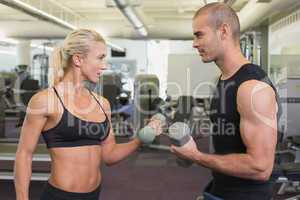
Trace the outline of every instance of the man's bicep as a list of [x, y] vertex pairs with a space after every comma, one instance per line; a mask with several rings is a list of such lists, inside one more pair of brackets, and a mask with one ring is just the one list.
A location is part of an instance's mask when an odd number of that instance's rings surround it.
[[270, 86], [265, 83], [258, 81], [248, 81], [241, 85], [239, 89], [237, 98], [238, 102], [238, 109], [241, 117], [240, 124], [240, 130], [242, 139], [247, 149], [247, 153], [261, 165], [261, 166], [269, 168], [274, 159], [275, 149], [277, 141], [277, 120], [276, 116], [277, 110], [277, 105], [274, 90]]
[[251, 155], [254, 159], [260, 158], [267, 159], [271, 158], [273, 159], [275, 148], [277, 141], [277, 131], [263, 123], [258, 123], [254, 121], [256, 120], [249, 119], [241, 116], [240, 127], [241, 136], [244, 143], [246, 147], [247, 153]]

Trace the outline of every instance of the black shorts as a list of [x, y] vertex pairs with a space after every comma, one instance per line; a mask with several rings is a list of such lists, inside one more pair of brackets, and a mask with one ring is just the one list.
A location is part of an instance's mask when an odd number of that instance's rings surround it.
[[77, 193], [64, 191], [60, 189], [55, 187], [48, 182], [47, 183], [41, 196], [40, 200], [99, 200], [101, 190], [101, 186], [100, 186], [93, 191], [92, 192], [84, 193]]

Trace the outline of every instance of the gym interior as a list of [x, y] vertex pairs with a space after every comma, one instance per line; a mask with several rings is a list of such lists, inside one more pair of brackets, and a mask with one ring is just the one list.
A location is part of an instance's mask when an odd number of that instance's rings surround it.
[[[0, 200], [16, 200], [14, 182], [14, 163], [18, 142], [28, 103], [33, 95], [49, 86], [49, 61], [54, 48], [60, 44], [69, 32], [78, 28], [88, 28], [96, 30], [104, 36], [107, 43], [107, 70], [101, 75], [97, 84], [85, 83], [87, 87], [110, 101], [113, 130], [118, 144], [131, 140], [153, 114], [160, 112], [172, 121], [187, 123], [199, 150], [206, 153], [214, 153], [209, 125], [210, 123], [209, 112], [212, 91], [221, 73], [215, 63], [203, 63], [198, 53], [193, 47], [193, 37], [192, 22], [195, 12], [201, 7], [213, 2], [222, 2], [227, 4], [237, 12], [241, 26], [240, 46], [244, 55], [249, 61], [262, 67], [277, 89], [282, 107], [282, 114], [278, 123], [278, 134], [274, 168], [271, 178], [275, 185], [273, 195], [273, 200], [300, 200], [300, 36], [300, 0], [294, 0], [130, 0], [124, 1], [115, 0], [0, 0], [0, 178]], [[211, 170], [196, 164], [186, 164], [169, 151], [171, 143], [166, 133], [162, 134], [152, 142], [141, 146], [136, 152], [115, 166], [101, 165], [103, 178], [101, 196], [105, 200], [172, 200], [200, 200], [205, 187], [212, 178]], [[41, 137], [32, 159], [32, 173], [30, 187], [30, 200], [38, 199], [49, 176], [51, 160], [44, 141]]]

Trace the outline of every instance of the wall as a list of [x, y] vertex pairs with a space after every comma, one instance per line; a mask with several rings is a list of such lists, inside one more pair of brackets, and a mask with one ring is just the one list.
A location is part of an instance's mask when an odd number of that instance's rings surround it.
[[269, 30], [269, 73], [274, 82], [277, 83], [284, 79], [288, 76], [300, 76], [300, 65], [299, 61], [300, 53], [300, 39], [299, 35], [300, 31], [300, 9], [283, 18], [270, 25]]
[[117, 61], [122, 60], [136, 60], [137, 69], [137, 73], [146, 73], [147, 71], [147, 64], [148, 66], [147, 59], [147, 41], [137, 40], [117, 39], [110, 39], [111, 42], [116, 44], [126, 49], [126, 57], [120, 58], [115, 58], [117, 57], [112, 58], [110, 52], [108, 54], [108, 59], [111, 60]]
[[172, 96], [172, 100], [174, 97], [175, 99], [182, 95], [191, 95], [196, 98], [208, 98], [211, 94], [211, 90], [215, 85], [220, 73], [218, 68], [214, 63], [204, 64], [198, 54], [169, 54], [168, 81], [168, 94]]
[[6, 47], [0, 46], [0, 71], [12, 71], [14, 68], [16, 64], [17, 57], [16, 52], [16, 48], [12, 47]]
[[161, 98], [165, 99], [166, 97], [167, 84], [168, 64], [168, 57], [170, 49], [169, 47], [170, 43], [170, 41], [162, 40], [160, 41], [152, 40], [147, 42], [147, 49], [148, 55], [147, 53], [148, 59], [148, 64], [147, 69], [148, 67], [147, 73], [151, 74], [155, 74], [158, 77], [160, 86], [160, 90], [159, 94]]
[[214, 63], [208, 64], [202, 63], [200, 57], [196, 51], [192, 46], [192, 40], [173, 41], [175, 40], [163, 41], [165, 40], [157, 41], [152, 40], [148, 42], [148, 48], [147, 52], [148, 58], [148, 68], [147, 72], [153, 74], [157, 75], [160, 81], [160, 97], [165, 98], [166, 94], [170, 95], [175, 99], [181, 95], [193, 95], [199, 97], [205, 97], [209, 96], [209, 89], [208, 85], [216, 83], [214, 82], [219, 73], [218, 69]]
[[215, 84], [220, 72], [217, 66], [213, 63], [206, 64], [202, 62], [200, 57], [197, 52], [192, 46], [192, 41], [170, 41], [170, 53], [168, 57], [168, 85], [167, 89], [169, 95], [176, 99], [179, 95], [191, 95], [195, 97], [201, 98], [205, 98], [210, 96], [211, 87]]
[[262, 26], [258, 28], [261, 33], [261, 41], [260, 39], [261, 45], [260, 43], [261, 49], [261, 60], [260, 64], [263, 69], [267, 72], [268, 70], [268, 64], [269, 66], [268, 59], [269, 50], [268, 47], [268, 40], [269, 32], [268, 34], [269, 29], [268, 26]]

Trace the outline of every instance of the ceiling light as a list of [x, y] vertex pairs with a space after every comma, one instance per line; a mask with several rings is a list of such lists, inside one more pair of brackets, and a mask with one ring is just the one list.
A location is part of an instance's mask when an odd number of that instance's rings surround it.
[[[21, 10], [21, 11], [26, 13], [34, 17], [48, 21], [60, 26], [73, 30], [77, 29], [79, 28], [59, 18], [49, 14], [45, 12], [19, 0], [2, 0], [1, 3], [6, 5], [15, 9]], [[123, 48], [111, 43], [112, 42], [107, 42], [107, 43], [109, 46], [117, 51], [124, 51], [124, 48]]]

